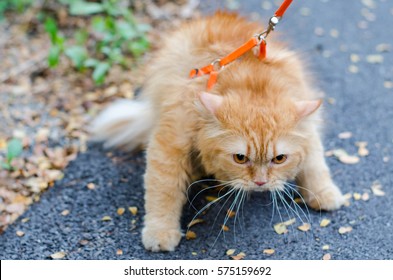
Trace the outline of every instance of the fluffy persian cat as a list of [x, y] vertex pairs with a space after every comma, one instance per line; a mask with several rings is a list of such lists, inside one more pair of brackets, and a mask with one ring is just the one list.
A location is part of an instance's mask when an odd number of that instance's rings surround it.
[[306, 203], [314, 209], [332, 210], [340, 208], [344, 200], [340, 191], [333, 181], [324, 158], [324, 152], [319, 133], [321, 96], [311, 83], [303, 62], [297, 54], [269, 38], [267, 59], [261, 61], [251, 51], [229, 65], [219, 73], [217, 82], [210, 92], [206, 92], [207, 76], [189, 79], [189, 70], [207, 65], [216, 59], [228, 55], [261, 29], [260, 24], [249, 22], [234, 14], [218, 13], [210, 17], [189, 22], [165, 36], [164, 41], [149, 64], [142, 95], [136, 100], [119, 100], [103, 111], [93, 123], [95, 138], [106, 142], [106, 147], [123, 146], [132, 149], [142, 144], [146, 145], [147, 168], [144, 176], [145, 192], [145, 214], [142, 240], [146, 249], [154, 251], [173, 251], [182, 238], [180, 222], [182, 209], [186, 201], [186, 188], [196, 179], [206, 175], [212, 175], [218, 180], [231, 183], [236, 188], [248, 191], [278, 191], [283, 189], [287, 181], [295, 180]]

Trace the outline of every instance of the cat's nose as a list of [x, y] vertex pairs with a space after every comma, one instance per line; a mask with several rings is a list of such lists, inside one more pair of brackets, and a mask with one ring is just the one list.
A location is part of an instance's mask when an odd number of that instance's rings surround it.
[[255, 181], [254, 183], [259, 186], [263, 186], [266, 182], [259, 181]]

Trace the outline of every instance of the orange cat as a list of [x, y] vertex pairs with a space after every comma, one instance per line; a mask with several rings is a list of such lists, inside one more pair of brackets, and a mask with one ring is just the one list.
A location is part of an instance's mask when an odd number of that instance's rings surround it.
[[321, 101], [317, 91], [312, 86], [302, 61], [295, 53], [269, 39], [267, 58], [260, 62], [251, 51], [219, 72], [217, 83], [210, 92], [205, 92], [208, 76], [191, 79], [187, 76], [191, 69], [204, 66], [221, 57], [225, 56], [241, 45], [262, 28], [259, 24], [248, 22], [235, 15], [218, 13], [211, 17], [190, 22], [166, 36], [162, 46], [150, 64], [142, 95], [139, 100], [131, 101], [121, 100], [108, 108], [94, 121], [93, 128], [97, 140], [106, 140], [106, 146], [125, 146], [131, 149], [141, 144], [147, 144], [147, 167], [145, 177], [145, 216], [142, 240], [146, 249], [154, 251], [173, 251], [182, 237], [180, 225], [181, 212], [186, 200], [186, 190], [191, 182], [202, 175], [210, 174], [225, 182], [233, 182], [233, 187], [251, 191], [275, 191], [283, 189], [286, 181], [296, 179], [301, 194], [309, 206], [316, 209], [333, 210], [339, 208], [344, 200], [339, 188], [333, 182], [323, 154], [323, 148], [318, 131]]

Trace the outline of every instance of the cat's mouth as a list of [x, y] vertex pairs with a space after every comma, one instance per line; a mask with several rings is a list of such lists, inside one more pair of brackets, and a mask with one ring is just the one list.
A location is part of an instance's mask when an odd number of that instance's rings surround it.
[[247, 181], [245, 181], [240, 185], [235, 186], [235, 188], [240, 188], [249, 191], [263, 192], [268, 191], [274, 192], [275, 191], [282, 191], [284, 188], [284, 184], [278, 181], [271, 181], [260, 183], [262, 182]]

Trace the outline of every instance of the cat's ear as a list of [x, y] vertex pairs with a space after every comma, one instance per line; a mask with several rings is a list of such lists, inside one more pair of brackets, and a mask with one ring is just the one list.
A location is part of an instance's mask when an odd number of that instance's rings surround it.
[[205, 92], [201, 92], [199, 95], [199, 98], [204, 107], [213, 114], [215, 114], [217, 110], [221, 105], [223, 101], [223, 98], [224, 97], [213, 94]]
[[319, 100], [305, 101], [299, 101], [295, 102], [295, 104], [298, 116], [301, 119], [310, 115], [316, 111], [321, 105], [322, 104], [322, 100], [320, 98]]

